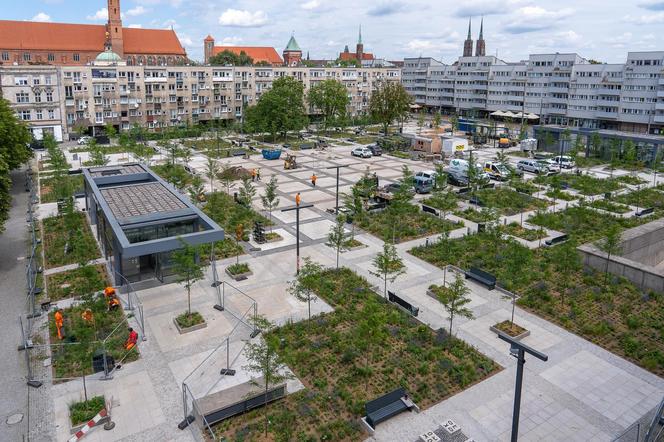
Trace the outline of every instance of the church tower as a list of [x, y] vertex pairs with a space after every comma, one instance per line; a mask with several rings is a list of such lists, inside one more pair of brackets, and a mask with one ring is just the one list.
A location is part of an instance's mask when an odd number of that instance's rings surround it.
[[360, 24], [359, 30], [358, 41], [356, 47], [356, 58], [360, 64], [360, 66], [363, 59], [363, 46], [361, 30], [361, 26]]
[[213, 54], [214, 46], [215, 42], [214, 38], [210, 35], [209, 35], [205, 38], [204, 43], [204, 61], [206, 64], [209, 63], [210, 58], [212, 58]]
[[122, 58], [124, 55], [124, 51], [123, 36], [121, 15], [120, 0], [107, 0], [108, 17], [107, 30], [107, 40], [106, 44], [117, 54]]
[[469, 19], [469, 25], [467, 38], [464, 43], [463, 56], [466, 57], [472, 57], [473, 49], [473, 41], [471, 35], [471, 19]]
[[483, 19], [482, 17], [479, 38], [476, 43], [476, 47], [475, 54], [477, 56], [485, 56], [486, 54], [486, 46], [485, 41], [483, 37]]

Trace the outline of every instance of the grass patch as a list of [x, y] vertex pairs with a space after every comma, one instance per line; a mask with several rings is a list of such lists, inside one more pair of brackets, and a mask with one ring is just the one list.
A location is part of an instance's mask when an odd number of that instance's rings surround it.
[[557, 200], [570, 201], [577, 199], [577, 197], [560, 189], [554, 189], [547, 192], [546, 191], [546, 196], [553, 198]]
[[[399, 387], [404, 387], [414, 402], [425, 409], [498, 371], [499, 367], [492, 361], [461, 341], [450, 337], [444, 332], [436, 333], [372, 292], [367, 281], [344, 267], [339, 270], [327, 270], [316, 280], [314, 288], [318, 296], [334, 307], [334, 311], [317, 316], [311, 320], [284, 325], [265, 336], [268, 344], [282, 355], [284, 361], [307, 388], [267, 407], [270, 423], [268, 440], [291, 440], [314, 441], [322, 440], [355, 441], [366, 437], [358, 421], [364, 414], [364, 403]], [[216, 435], [232, 440], [263, 440], [263, 409], [258, 409], [226, 421], [214, 428]]]
[[[117, 363], [127, 354], [123, 364], [136, 360], [139, 356], [136, 347], [128, 352], [124, 348], [124, 344], [127, 338], [127, 324], [122, 309], [108, 311], [106, 303], [102, 296], [75, 306], [63, 310], [65, 339], [59, 341], [53, 317], [54, 312], [49, 313], [49, 330], [50, 336], [53, 377], [62, 380], [74, 378], [93, 373], [92, 360], [93, 355], [103, 349], [102, 340], [108, 337], [106, 344], [107, 355], [112, 356]], [[87, 309], [91, 310], [94, 318], [92, 322], [86, 322], [82, 317], [82, 313]], [[112, 331], [116, 331], [109, 337]]]
[[208, 199], [204, 211], [211, 218], [220, 225], [228, 232], [234, 233], [237, 226], [241, 223], [246, 234], [252, 229], [256, 221], [262, 222], [264, 227], [271, 225], [269, 220], [254, 210], [235, 202], [231, 196], [223, 192], [214, 192], [208, 195]]
[[77, 256], [82, 254], [84, 260], [89, 261], [100, 257], [100, 253], [87, 221], [85, 214], [77, 212], [71, 216], [72, 224], [69, 228], [66, 225], [64, 216], [59, 216], [46, 218], [42, 221], [43, 225], [43, 236], [45, 256], [45, 264], [46, 268], [52, 268], [79, 262], [81, 260]]
[[533, 181], [538, 184], [546, 184], [555, 187], [563, 187], [566, 185], [576, 190], [583, 195], [597, 195], [615, 191], [624, 187], [617, 179], [602, 179], [587, 175], [566, 174], [564, 175], [542, 176], [536, 177]]
[[283, 237], [279, 234], [275, 232], [267, 232], [269, 233], [265, 233], [265, 237], [266, 241], [271, 242], [279, 241], [283, 239]]
[[546, 230], [540, 230], [528, 229], [523, 227], [516, 222], [512, 222], [512, 223], [499, 227], [504, 233], [524, 239], [528, 241], [533, 241], [541, 239], [547, 236]]
[[599, 199], [590, 203], [589, 206], [599, 209], [619, 214], [627, 213], [632, 210], [630, 208], [624, 205], [615, 203], [611, 201], [604, 199]]
[[616, 180], [622, 183], [632, 185], [639, 185], [647, 183], [647, 181], [642, 179], [637, 176], [631, 175], [624, 175], [616, 178]]
[[484, 211], [478, 210], [471, 208], [465, 208], [467, 209], [454, 211], [453, 213], [457, 216], [476, 223], [483, 223], [493, 221], [495, 221], [496, 217], [495, 214], [489, 211]]
[[[525, 211], [548, 207], [549, 203], [543, 200], [534, 198], [528, 195], [506, 188], [498, 188], [496, 189], [481, 189], [473, 193], [473, 196], [478, 199], [483, 207], [496, 209], [499, 214], [509, 216]], [[462, 195], [468, 199], [472, 196], [468, 193]]]
[[[58, 183], [54, 177], [40, 178], [40, 203], [52, 203], [57, 201], [63, 195], [58, 195]], [[82, 174], [78, 174], [76, 175], [68, 175], [63, 178], [75, 192], [83, 190], [83, 183], [84, 179]]]
[[237, 275], [246, 273], [250, 272], [250, 268], [248, 264], [246, 263], [237, 263], [227, 267], [226, 269], [229, 273], [233, 275]]
[[458, 224], [429, 215], [421, 211], [418, 207], [411, 204], [403, 204], [398, 209], [393, 205], [380, 212], [369, 214], [356, 218], [359, 227], [369, 232], [385, 241], [392, 241], [392, 238], [397, 243], [406, 241], [421, 237], [453, 230]]
[[659, 211], [664, 208], [664, 192], [656, 190], [652, 188], [647, 188], [620, 195], [614, 198], [614, 201], [621, 203], [639, 207], [640, 208], [647, 208], [652, 207]]
[[52, 301], [69, 298], [73, 296], [84, 296], [102, 290], [110, 284], [104, 265], [100, 264], [94, 266], [90, 265], [67, 271], [46, 276], [48, 297]]
[[[120, 145], [98, 145], [98, 147], [105, 155], [114, 154], [125, 154], [132, 153], [132, 150], [124, 147]], [[90, 147], [87, 145], [82, 145], [75, 148], [69, 150], [70, 153], [77, 153], [86, 152], [90, 151]]]
[[201, 314], [195, 311], [190, 312], [192, 313], [185, 312], [176, 317], [176, 321], [181, 328], [187, 328], [204, 323], [205, 321]]
[[96, 396], [86, 401], [76, 402], [69, 405], [69, 409], [70, 419], [72, 427], [85, 423], [89, 421], [98, 414], [101, 410], [105, 408], [105, 400], [104, 396]]
[[181, 164], [177, 164], [167, 163], [168, 164], [156, 165], [151, 166], [151, 169], [164, 180], [172, 184], [180, 190], [184, 189], [191, 184], [192, 175], [187, 172]]

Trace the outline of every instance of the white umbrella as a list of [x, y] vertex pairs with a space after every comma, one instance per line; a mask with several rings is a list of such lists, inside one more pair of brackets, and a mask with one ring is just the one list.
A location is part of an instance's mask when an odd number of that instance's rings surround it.
[[499, 110], [489, 114], [492, 116], [498, 117], [502, 117], [505, 116], [504, 112], [503, 112]]
[[509, 111], [505, 112], [503, 116], [505, 117], [514, 118], [515, 116], [516, 115], [511, 112], [512, 111]]
[[525, 115], [521, 112], [519, 112], [515, 114], [514, 117], [517, 118], [521, 118]]
[[537, 115], [532, 113], [530, 113], [526, 115], [526, 118], [529, 119], [537, 119], [541, 118]]

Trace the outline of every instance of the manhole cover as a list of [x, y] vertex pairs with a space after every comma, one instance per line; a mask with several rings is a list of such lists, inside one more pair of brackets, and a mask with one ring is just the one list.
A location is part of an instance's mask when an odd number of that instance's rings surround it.
[[21, 422], [23, 418], [23, 414], [18, 413], [10, 416], [8, 418], [6, 422], [9, 425], [13, 425], [17, 424]]

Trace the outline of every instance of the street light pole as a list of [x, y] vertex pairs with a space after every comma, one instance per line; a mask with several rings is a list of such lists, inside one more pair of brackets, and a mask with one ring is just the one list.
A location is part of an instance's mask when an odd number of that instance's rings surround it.
[[511, 442], [517, 442], [518, 438], [518, 433], [520, 410], [523, 376], [523, 367], [525, 363], [525, 353], [528, 353], [537, 358], [543, 361], [548, 361], [548, 356], [522, 343], [503, 332], [498, 332], [498, 338], [506, 342], [510, 343], [510, 354], [517, 359], [517, 366], [515, 392], [513, 414], [512, 423]]
[[282, 212], [287, 212], [295, 210], [296, 212], [296, 275], [299, 275], [300, 265], [300, 231], [299, 227], [300, 215], [300, 210], [306, 208], [313, 207], [313, 204], [300, 205], [298, 203], [296, 206], [284, 209], [282, 209]]
[[339, 183], [340, 171], [339, 173], [340, 168], [350, 167], [350, 163], [346, 165], [342, 165], [327, 167], [326, 170], [331, 169], [336, 169], [336, 188], [335, 211], [335, 215], [338, 215], [339, 211]]

